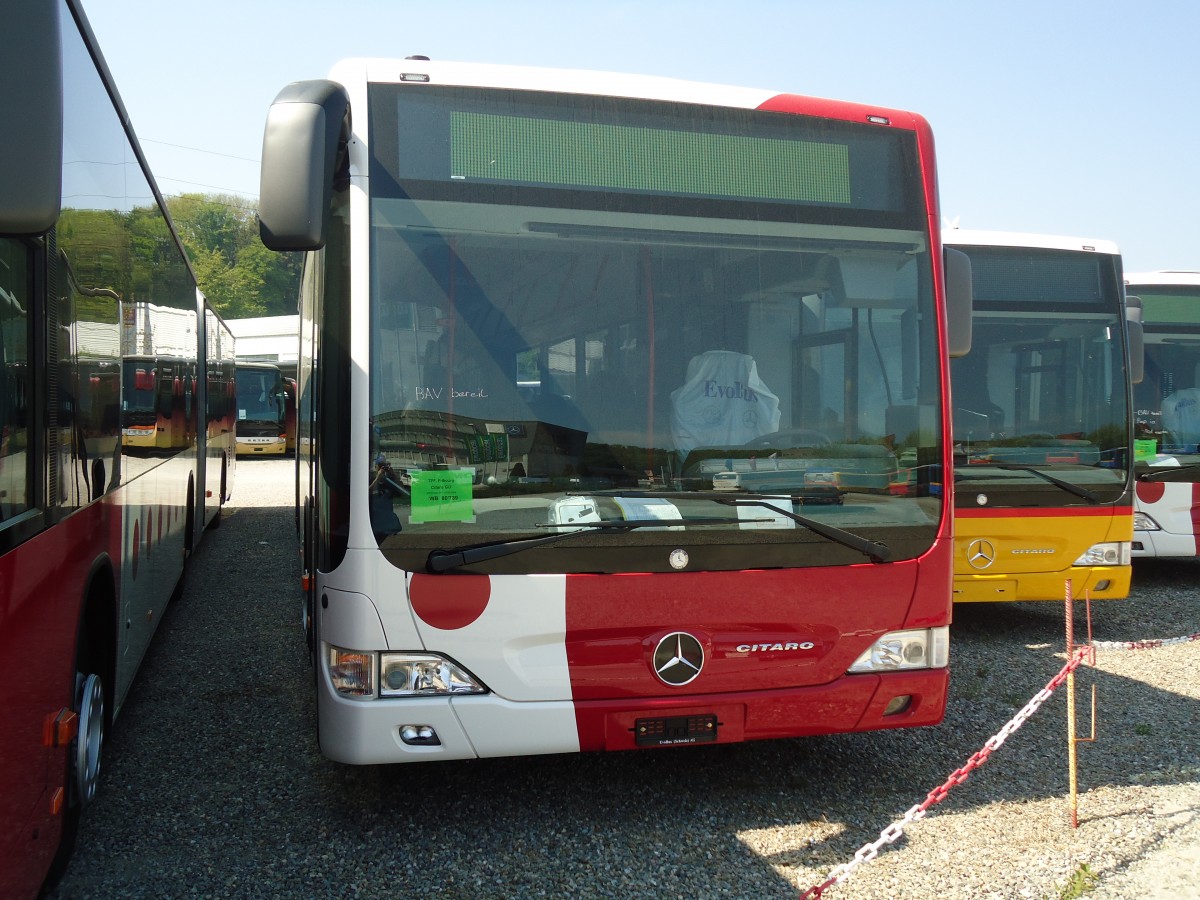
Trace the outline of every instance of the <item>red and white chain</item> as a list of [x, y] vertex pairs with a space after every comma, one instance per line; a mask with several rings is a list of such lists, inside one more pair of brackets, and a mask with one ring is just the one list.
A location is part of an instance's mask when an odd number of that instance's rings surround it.
[[885, 828], [876, 841], [865, 845], [856, 852], [853, 860], [835, 868], [824, 882], [807, 890], [801, 898], [820, 898], [825, 890], [847, 878], [858, 866], [875, 858], [884, 846], [894, 843], [903, 833], [906, 826], [922, 818], [930, 807], [944, 799], [953, 787], [965, 781], [973, 770], [982, 766], [993, 752], [1037, 710], [1083, 661], [1093, 659], [1094, 647], [1079, 647], [1068, 662], [1050, 682], [1040, 691], [995, 735], [985, 742], [982, 749], [971, 756], [965, 765], [951, 774], [945, 783], [931, 791], [923, 802], [910, 808], [901, 819]]
[[1152, 649], [1172, 645], [1200, 641], [1200, 632], [1173, 638], [1118, 642], [1110, 641], [1093, 641], [1092, 646], [1098, 649], [1116, 650]]

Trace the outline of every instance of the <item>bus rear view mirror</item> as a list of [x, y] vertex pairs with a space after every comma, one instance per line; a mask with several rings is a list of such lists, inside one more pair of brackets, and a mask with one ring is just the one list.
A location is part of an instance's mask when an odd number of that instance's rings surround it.
[[268, 113], [262, 153], [259, 206], [260, 236], [267, 249], [282, 251], [303, 251], [319, 249], [325, 245], [335, 180], [346, 165], [346, 148], [350, 133], [350, 106], [348, 94], [340, 84], [326, 80], [292, 82], [278, 94]]
[[20, 3], [5, 5], [4, 26], [0, 30], [0, 56], [7, 72], [20, 73], [20, 85], [13, 83], [0, 93], [0, 120], [13, 126], [0, 143], [0, 234], [38, 234], [48, 231], [58, 218], [61, 204], [62, 120], [62, 70], [59, 24], [59, 3]]
[[953, 358], [967, 355], [971, 349], [973, 304], [972, 270], [970, 259], [965, 253], [946, 246], [943, 250], [946, 294], [947, 329], [947, 344], [949, 357]]

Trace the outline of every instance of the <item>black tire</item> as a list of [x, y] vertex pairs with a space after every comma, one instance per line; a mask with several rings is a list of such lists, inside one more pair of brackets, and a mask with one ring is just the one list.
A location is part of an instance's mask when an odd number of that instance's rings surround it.
[[86, 643], [81, 641], [77, 654], [73, 710], [79, 717], [79, 731], [68, 749], [65, 766], [67, 800], [63, 813], [63, 826], [59, 845], [42, 887], [43, 893], [52, 890], [65, 874], [76, 844], [83, 811], [94, 797], [99, 778], [105, 734], [104, 682], [96, 670], [95, 660]]
[[220, 527], [223, 513], [223, 508], [227, 498], [227, 471], [226, 466], [223, 462], [222, 468], [218, 508], [215, 514], [206, 527], [212, 531]]

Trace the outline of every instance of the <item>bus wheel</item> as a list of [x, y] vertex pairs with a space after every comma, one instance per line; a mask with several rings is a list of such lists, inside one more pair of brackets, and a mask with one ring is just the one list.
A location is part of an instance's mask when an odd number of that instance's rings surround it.
[[77, 673], [76, 707], [79, 715], [79, 729], [72, 755], [72, 784], [80, 807], [85, 806], [94, 798], [99, 778], [101, 755], [104, 736], [104, 695], [102, 681], [98, 675]]
[[195, 495], [194, 482], [189, 478], [186, 496], [185, 533], [184, 538], [184, 552], [185, 560], [190, 558], [194, 551], [195, 513]]
[[95, 795], [98, 782], [104, 733], [104, 696], [102, 680], [97, 674], [84, 675], [83, 670], [88, 667], [83, 657], [76, 665], [76, 692], [74, 710], [79, 717], [79, 729], [74, 742], [68, 752], [66, 767], [68, 800], [63, 811], [63, 824], [60, 842], [42, 887], [43, 894], [52, 890], [59, 882], [65, 873], [75, 848], [83, 809]]
[[210, 530], [214, 530], [220, 527], [223, 514], [223, 508], [227, 498], [227, 474], [226, 465], [223, 461], [222, 466], [217, 510], [213, 516], [209, 521], [207, 527]]

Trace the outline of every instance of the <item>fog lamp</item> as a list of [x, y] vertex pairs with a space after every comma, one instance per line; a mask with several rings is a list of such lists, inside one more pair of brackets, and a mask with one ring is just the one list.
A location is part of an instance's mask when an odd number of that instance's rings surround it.
[[912, 695], [902, 695], [893, 698], [889, 701], [883, 713], [883, 716], [892, 716], [907, 711], [911, 705], [912, 699]]
[[426, 725], [405, 725], [400, 728], [400, 738], [406, 745], [421, 746], [440, 746], [441, 742], [432, 726]]

